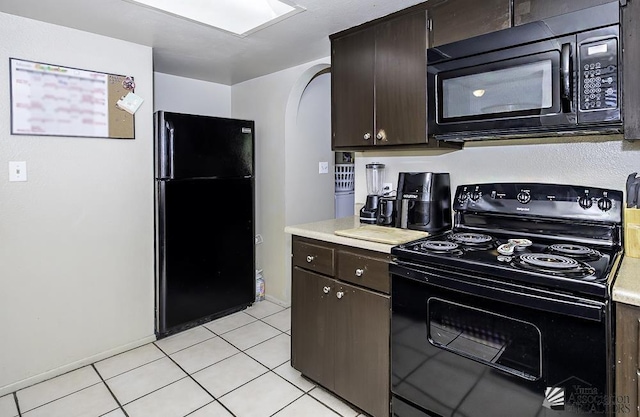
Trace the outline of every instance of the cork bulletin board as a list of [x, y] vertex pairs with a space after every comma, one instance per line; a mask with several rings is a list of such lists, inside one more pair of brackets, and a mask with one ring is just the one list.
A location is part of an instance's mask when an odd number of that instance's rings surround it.
[[110, 74], [10, 58], [11, 90], [11, 134], [22, 135], [89, 137], [127, 139], [134, 139], [134, 116], [116, 105], [117, 101], [134, 89], [133, 78], [122, 75]]

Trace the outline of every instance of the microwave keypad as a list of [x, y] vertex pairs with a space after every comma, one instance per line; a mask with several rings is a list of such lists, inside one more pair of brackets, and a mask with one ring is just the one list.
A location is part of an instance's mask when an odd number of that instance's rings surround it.
[[597, 110], [614, 108], [618, 108], [618, 84], [617, 51], [617, 43], [615, 39], [608, 40], [580, 45], [580, 94], [580, 110]]

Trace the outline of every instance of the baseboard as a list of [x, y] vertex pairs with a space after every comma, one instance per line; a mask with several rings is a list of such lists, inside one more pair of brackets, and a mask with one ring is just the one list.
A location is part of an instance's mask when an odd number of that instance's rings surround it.
[[286, 308], [290, 307], [290, 303], [285, 302], [278, 299], [272, 296], [268, 295], [266, 295], [265, 298], [267, 300], [274, 303]]
[[110, 357], [152, 342], [156, 340], [156, 336], [152, 335], [136, 341], [98, 354], [48, 371], [5, 386], [0, 388], [0, 397], [5, 395], [30, 386], [72, 371]]

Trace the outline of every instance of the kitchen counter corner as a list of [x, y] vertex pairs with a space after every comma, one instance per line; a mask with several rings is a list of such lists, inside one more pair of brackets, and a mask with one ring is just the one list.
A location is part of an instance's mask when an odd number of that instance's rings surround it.
[[391, 248], [396, 245], [385, 244], [335, 235], [335, 231], [357, 228], [360, 224], [358, 216], [352, 216], [338, 219], [334, 219], [285, 227], [284, 231], [290, 234], [303, 237], [359, 248], [390, 254]]
[[613, 287], [612, 296], [614, 301], [635, 306], [640, 307], [640, 258], [632, 258], [626, 255], [623, 260], [615, 282]]

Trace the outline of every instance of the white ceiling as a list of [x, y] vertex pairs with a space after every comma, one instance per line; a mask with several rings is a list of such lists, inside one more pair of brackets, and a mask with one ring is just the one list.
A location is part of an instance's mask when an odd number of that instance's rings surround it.
[[294, 2], [307, 10], [243, 38], [123, 0], [0, 0], [0, 12], [12, 14], [107, 36], [153, 47], [154, 71], [230, 85], [330, 55], [329, 35], [422, 2], [425, 0], [298, 0]]

